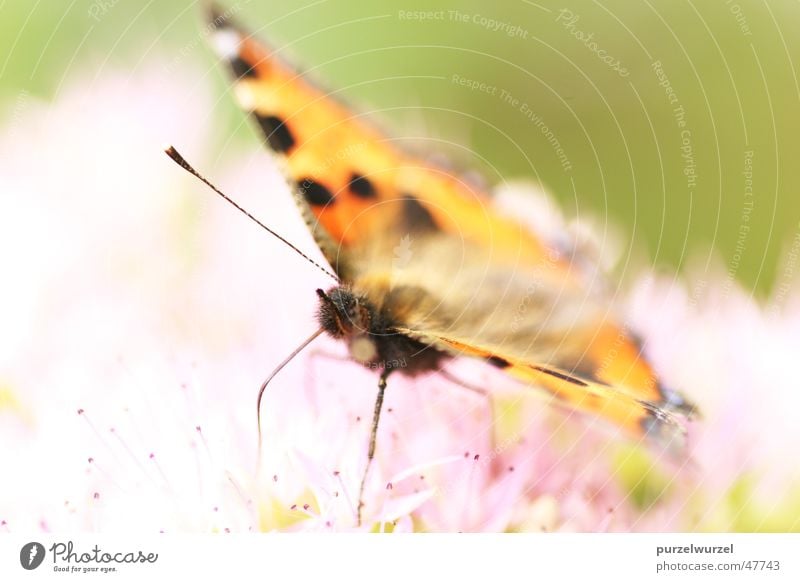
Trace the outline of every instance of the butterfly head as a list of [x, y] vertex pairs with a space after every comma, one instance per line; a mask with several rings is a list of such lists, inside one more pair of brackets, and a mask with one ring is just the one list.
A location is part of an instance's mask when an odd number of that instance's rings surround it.
[[347, 341], [351, 356], [357, 361], [367, 365], [373, 363], [379, 359], [378, 336], [374, 333], [376, 321], [374, 306], [366, 299], [357, 295], [349, 288], [345, 286], [338, 286], [326, 292], [320, 289], [316, 290], [321, 303], [317, 315], [321, 327], [333, 337]]

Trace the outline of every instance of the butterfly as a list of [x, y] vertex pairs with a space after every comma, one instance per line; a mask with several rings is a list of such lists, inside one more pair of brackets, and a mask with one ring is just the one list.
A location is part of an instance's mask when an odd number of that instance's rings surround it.
[[[330, 268], [314, 263], [336, 281], [329, 290], [317, 289], [319, 328], [292, 356], [324, 332], [346, 344], [353, 361], [380, 372], [366, 467], [359, 492], [358, 519], [360, 524], [364, 483], [376, 449], [377, 430], [388, 378], [393, 374], [413, 375], [441, 370], [442, 363], [457, 357], [473, 357], [549, 394], [554, 401], [570, 409], [598, 416], [623, 429], [631, 438], [675, 441], [683, 437], [684, 422], [696, 409], [683, 395], [664, 386], [643, 354], [643, 344], [611, 315], [606, 298], [588, 284], [570, 253], [549, 244], [515, 218], [496, 210], [489, 195], [457, 176], [399, 149], [360, 116], [322, 91], [265, 44], [256, 40], [215, 7], [209, 15], [212, 46], [231, 71], [236, 99], [261, 129], [265, 142], [283, 167], [298, 207]], [[193, 171], [174, 149], [168, 150], [172, 158]], [[302, 251], [263, 225], [308, 260], [314, 262]], [[288, 359], [265, 382], [258, 396], [281, 368]]]

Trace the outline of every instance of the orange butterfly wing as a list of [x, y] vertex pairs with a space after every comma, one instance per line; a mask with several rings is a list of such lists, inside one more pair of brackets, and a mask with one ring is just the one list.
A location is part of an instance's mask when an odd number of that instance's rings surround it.
[[626, 353], [621, 360], [629, 366], [634, 378], [645, 375], [646, 384], [651, 390], [638, 390], [633, 380], [626, 377], [625, 385], [618, 382], [609, 383], [590, 379], [585, 375], [550, 365], [535, 364], [469, 344], [465, 344], [441, 335], [421, 334], [406, 330], [413, 337], [421, 339], [427, 335], [428, 342], [455, 354], [480, 358], [521, 381], [537, 386], [555, 397], [554, 403], [604, 419], [621, 428], [634, 438], [646, 437], [674, 451], [682, 451], [685, 441], [685, 426], [682, 418], [696, 413], [694, 407], [680, 395], [659, 385], [650, 368], [641, 356], [632, 358]]
[[[306, 79], [263, 44], [255, 40], [217, 12], [211, 16], [216, 28], [213, 41], [218, 53], [227, 60], [235, 77], [234, 93], [240, 105], [252, 114], [262, 130], [271, 149], [285, 158], [288, 174], [301, 196], [302, 210], [314, 219], [343, 251], [355, 243], [367, 240], [389, 229], [406, 232], [443, 231], [492, 248], [501, 256], [513, 257], [529, 264], [543, 259], [545, 250], [540, 241], [517, 222], [492, 210], [488, 197], [457, 178], [425, 162], [403, 153], [372, 127]], [[336, 269], [343, 257], [337, 252], [335, 257], [327, 257]]]

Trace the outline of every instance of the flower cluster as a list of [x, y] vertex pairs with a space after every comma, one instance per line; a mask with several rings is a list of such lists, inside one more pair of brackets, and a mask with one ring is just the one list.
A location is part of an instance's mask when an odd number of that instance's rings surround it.
[[[52, 104], [28, 98], [0, 146], [0, 252], [5, 273], [0, 318], [0, 460], [4, 495], [0, 499], [0, 530], [62, 532], [352, 530], [377, 384], [377, 372], [341, 360], [343, 347], [323, 338], [293, 361], [270, 386], [263, 404], [263, 455], [258, 459], [255, 392], [268, 371], [314, 329], [315, 288], [327, 285], [322, 276], [203, 190], [162, 155], [160, 144], [168, 139], [197, 161], [219, 151], [227, 162], [199, 164], [223, 189], [311, 254], [314, 248], [281, 178], [266, 153], [223, 149], [207, 125], [212, 99], [194, 87], [194, 79], [145, 67], [133, 77], [107, 75], [68, 86]], [[798, 530], [800, 474], [795, 462], [800, 426], [787, 415], [800, 397], [789, 363], [800, 350], [800, 307], [787, 301], [769, 312], [736, 286], [720, 288], [721, 278], [703, 274], [700, 293], [691, 293], [677, 280], [643, 278], [626, 301], [631, 326], [646, 338], [649, 353], [666, 380], [698, 401], [704, 418], [692, 427], [690, 455], [680, 461], [629, 443], [595, 421], [557, 411], [500, 372], [470, 360], [447, 364], [450, 374], [492, 390], [491, 401], [437, 374], [413, 379], [391, 376], [378, 437], [378, 452], [366, 486], [363, 529], [375, 531], [533, 531]], [[551, 232], [569, 231], [552, 212]]]

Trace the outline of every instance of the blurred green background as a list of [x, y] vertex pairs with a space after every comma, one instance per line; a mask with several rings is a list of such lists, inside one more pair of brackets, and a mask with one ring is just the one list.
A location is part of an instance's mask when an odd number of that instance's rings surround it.
[[[800, 91], [795, 64], [800, 62], [800, 5], [793, 1], [565, 1], [559, 4], [513, 0], [498, 2], [365, 2], [335, 0], [310, 2], [235, 0], [224, 3], [240, 21], [311, 68], [315, 76], [356, 103], [369, 105], [394, 132], [417, 142], [423, 133], [452, 145], [439, 144], [461, 164], [480, 167], [491, 183], [518, 178], [537, 179], [561, 201], [567, 214], [592, 212], [621, 227], [639, 254], [665, 267], [682, 267], [714, 257], [747, 288], [764, 296], [783, 271], [782, 259], [800, 230], [800, 173], [796, 159], [800, 149]], [[205, 42], [201, 3], [189, 1], [149, 2], [106, 0], [68, 2], [11, 0], [0, 7], [0, 101], [7, 119], [23, 97], [52, 99], [74, 73], [90, 71], [99, 76], [111, 70], [133, 70], [154, 58], [163, 59], [165, 70], [195, 62], [201, 71], [217, 65]], [[244, 145], [258, 143], [230, 99], [220, 99], [217, 114]], [[220, 68], [207, 77], [221, 96], [229, 87]], [[453, 82], [454, 76], [487, 84], [484, 91]], [[657, 60], [675, 96], [670, 104], [665, 80], [652, 65]], [[748, 158], [752, 164], [752, 192], [747, 181]], [[674, 108], [683, 107], [682, 128]], [[434, 12], [422, 19], [415, 11]]]

